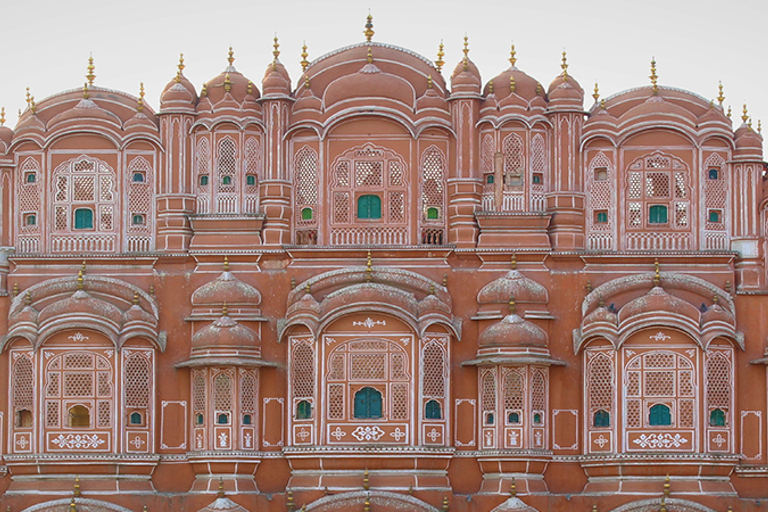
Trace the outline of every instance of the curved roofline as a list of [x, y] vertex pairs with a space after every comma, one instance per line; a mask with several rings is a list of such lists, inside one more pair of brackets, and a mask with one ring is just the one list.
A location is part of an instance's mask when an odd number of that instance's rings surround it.
[[[89, 85], [88, 92], [101, 92], [117, 94], [138, 103], [139, 98], [123, 91], [115, 90], [93, 85]], [[37, 102], [38, 107], [47, 101], [57, 97], [72, 93], [82, 93], [84, 88], [80, 87], [80, 88], [71, 89], [57, 92], [48, 96]], [[156, 113], [152, 107], [145, 102], [144, 104], [144, 108], [149, 110], [150, 114], [156, 115]]]
[[[667, 86], [658, 86], [658, 89], [661, 91], [665, 90], [679, 92], [689, 94], [694, 97], [699, 99], [706, 103], [710, 103], [710, 100], [694, 92], [685, 89]], [[645, 86], [640, 86], [620, 91], [604, 98], [607, 104], [607, 102], [612, 99], [628, 93], [642, 90], [647, 89], [651, 89], [652, 86], [649, 85]], [[590, 108], [589, 112], [591, 112], [597, 103]]]
[[436, 67], [432, 61], [421, 55], [405, 48], [390, 44], [384, 43], [374, 42], [363, 42], [345, 46], [324, 54], [312, 61], [307, 68], [308, 71], [313, 66], [321, 61], [326, 59], [332, 56], [348, 50], [360, 47], [379, 47], [397, 50], [417, 58], [421, 60], [432, 67]]

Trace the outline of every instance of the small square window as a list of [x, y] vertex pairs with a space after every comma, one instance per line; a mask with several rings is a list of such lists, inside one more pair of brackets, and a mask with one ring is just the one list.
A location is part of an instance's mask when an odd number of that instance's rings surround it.
[[24, 217], [24, 224], [27, 226], [35, 226], [37, 223], [36, 214], [26, 214]]
[[607, 168], [595, 168], [594, 171], [594, 180], [597, 181], [604, 181], [608, 179], [608, 173]]
[[439, 208], [435, 207], [430, 207], [426, 209], [426, 220], [438, 220], [440, 217], [440, 212]]
[[29, 172], [25, 174], [25, 182], [28, 183], [36, 183], [36, 173], [34, 172]]
[[722, 218], [722, 214], [720, 210], [709, 210], [708, 215], [708, 221], [711, 223], [720, 223]]
[[486, 183], [489, 184], [494, 184], [495, 180], [495, 176], [491, 174], [486, 177]]
[[606, 210], [598, 210], [594, 212], [594, 222], [597, 224], [604, 224], [608, 223], [608, 211]]
[[93, 210], [89, 208], [79, 208], [74, 211], [74, 229], [94, 229], [94, 223], [93, 219], [94, 215]]
[[230, 176], [224, 176], [222, 179], [222, 185], [231, 185], [232, 183], [232, 177]]
[[209, 183], [209, 176], [205, 174], [199, 177], [199, 185], [202, 186], [207, 186]]
[[719, 169], [717, 168], [710, 168], [708, 172], [708, 179], [713, 180], [718, 180], [719, 178]]
[[661, 205], [652, 205], [649, 209], [649, 215], [648, 220], [649, 224], [668, 224], [668, 211], [667, 206]]
[[246, 185], [251, 186], [255, 186], [256, 184], [256, 176], [254, 175], [247, 175], [246, 178]]
[[132, 214], [132, 224], [135, 225], [144, 225], [146, 221], [145, 216], [142, 214]]
[[538, 173], [534, 173], [532, 176], [532, 183], [535, 184], [541, 184], [543, 179], [542, 174]]
[[142, 172], [134, 172], [132, 175], [132, 181], [135, 182], [144, 182], [145, 180], [145, 174]]

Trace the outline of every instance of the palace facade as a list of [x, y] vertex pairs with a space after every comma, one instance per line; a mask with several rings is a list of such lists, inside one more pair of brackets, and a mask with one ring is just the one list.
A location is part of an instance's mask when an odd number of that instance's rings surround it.
[[485, 84], [466, 47], [454, 71], [444, 69], [442, 48], [435, 63], [407, 49], [374, 41], [370, 18], [364, 40], [308, 62], [305, 48], [301, 75], [293, 85], [276, 49], [259, 86], [237, 69], [231, 48], [226, 68], [198, 91], [184, 75], [183, 59], [154, 111], [143, 97], [98, 87], [90, 65], [85, 87], [29, 103], [15, 128], [0, 127], [0, 456], [0, 507], [13, 512], [265, 511], [484, 512], [494, 511], [737, 512], [764, 510], [768, 499], [768, 397], [766, 372], [768, 199], [761, 136], [745, 111], [735, 126], [722, 101], [658, 84], [654, 62], [649, 85], [590, 101], [563, 59], [562, 72], [547, 87], [518, 68], [513, 47], [508, 66]]

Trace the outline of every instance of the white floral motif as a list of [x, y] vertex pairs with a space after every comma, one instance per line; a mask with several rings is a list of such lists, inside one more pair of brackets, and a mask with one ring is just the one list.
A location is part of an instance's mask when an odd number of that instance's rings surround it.
[[338, 441], [340, 440], [347, 435], [340, 427], [336, 427], [336, 430], [330, 433], [330, 435], [336, 439]]
[[137, 449], [141, 449], [141, 448], [144, 443], [146, 442], [137, 435], [128, 443], [132, 445]]
[[664, 434], [641, 434], [638, 438], [633, 440], [633, 443], [638, 445], [641, 448], [679, 448], [689, 440], [679, 434], [674, 434], [674, 435], [667, 433]]
[[225, 432], [221, 432], [218, 437], [220, 447], [225, 447], [227, 446], [228, 438], [227, 434]]
[[394, 438], [396, 442], [399, 442], [402, 438], [406, 436], [405, 432], [401, 431], [399, 427], [396, 427], [394, 431], [388, 435]]
[[251, 448], [252, 446], [252, 436], [250, 433], [246, 433], [244, 437], [244, 444], [246, 448]]
[[68, 339], [70, 339], [76, 342], [78, 342], [89, 339], [89, 337], [84, 335], [80, 332], [77, 332], [73, 335], [68, 337]]
[[518, 433], [515, 431], [509, 431], [508, 434], [508, 441], [511, 446], [516, 446], [518, 443]]
[[352, 433], [353, 437], [354, 437], [359, 441], [377, 441], [386, 433], [377, 426], [370, 427], [370, 426], [363, 427], [359, 425]]
[[296, 436], [300, 438], [302, 442], [306, 441], [306, 439], [310, 434], [311, 433], [304, 428], [306, 427], [302, 427], [300, 431], [299, 431]]
[[722, 445], [726, 443], [727, 441], [719, 432], [716, 437], [711, 441], [719, 447], [717, 448], [722, 448]]
[[654, 335], [648, 337], [658, 342], [663, 341], [669, 339], [671, 339], [671, 337], [660, 331]]
[[601, 433], [600, 436], [594, 440], [595, 444], [596, 444], [602, 449], [605, 445], [609, 443], [609, 440], [604, 437]]
[[29, 442], [27, 438], [22, 436], [17, 439], [16, 444], [21, 448], [19, 449], [25, 450], [26, 446]]
[[352, 324], [354, 326], [363, 326], [369, 329], [377, 325], [386, 326], [386, 320], [380, 320], [374, 321], [369, 316], [366, 320], [361, 322], [357, 321], [353, 321]]
[[442, 433], [438, 432], [434, 427], [430, 432], [426, 434], [430, 439], [433, 443], [439, 438], [440, 438]]
[[77, 449], [91, 449], [96, 448], [105, 443], [105, 440], [94, 434], [94, 435], [69, 434], [67, 435], [60, 435], [50, 441], [60, 448]]

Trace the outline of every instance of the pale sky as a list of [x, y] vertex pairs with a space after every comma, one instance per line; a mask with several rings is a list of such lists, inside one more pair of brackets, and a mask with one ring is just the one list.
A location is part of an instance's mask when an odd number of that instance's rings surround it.
[[25, 88], [29, 86], [37, 101], [57, 92], [82, 87], [89, 53], [95, 58], [97, 85], [137, 94], [140, 82], [145, 82], [146, 100], [156, 111], [163, 86], [174, 77], [180, 51], [185, 53], [186, 74], [197, 88], [224, 70], [229, 45], [235, 47], [236, 67], [261, 89], [261, 78], [272, 57], [272, 39], [277, 32], [282, 60], [295, 83], [300, 76], [301, 44], [306, 39], [311, 60], [337, 48], [363, 41], [364, 22], [369, 10], [374, 18], [375, 41], [406, 47], [434, 61], [440, 39], [445, 42], [445, 71], [448, 76], [461, 58], [462, 38], [469, 35], [471, 60], [478, 64], [484, 83], [507, 67], [510, 43], [517, 45], [518, 67], [547, 86], [560, 71], [561, 51], [568, 50], [569, 74], [578, 80], [587, 93], [585, 109], [593, 104], [590, 95], [597, 79], [603, 97], [637, 86], [647, 85], [651, 57], [656, 56], [660, 84], [686, 89], [710, 99], [716, 98], [718, 81], [723, 80], [727, 105], [731, 105], [739, 125], [742, 105], [747, 102], [755, 127], [759, 118], [768, 123], [768, 98], [765, 29], [768, 18], [768, 3], [764, 0], [654, 0], [638, 1], [616, 0], [483, 1], [431, 0], [270, 0], [195, 0], [181, 1], [147, 0], [115, 1], [30, 0], [24, 1], [0, 0], [2, 50], [0, 54], [0, 106], [6, 107], [7, 126], [16, 125], [18, 108], [25, 108]]

